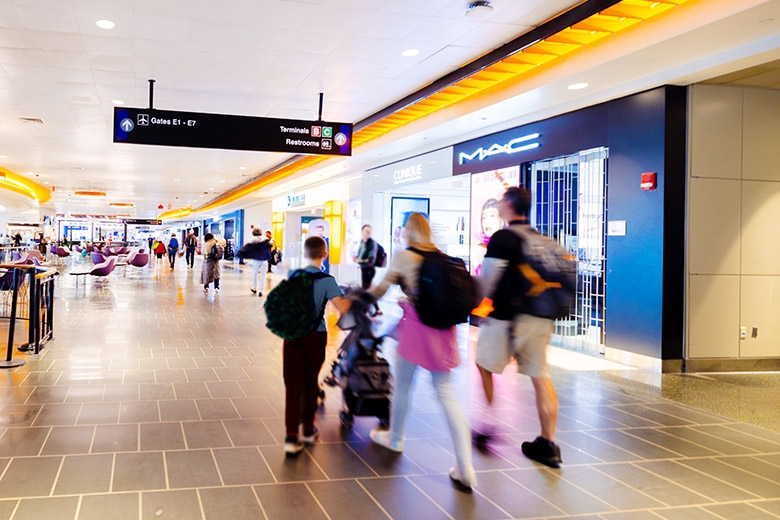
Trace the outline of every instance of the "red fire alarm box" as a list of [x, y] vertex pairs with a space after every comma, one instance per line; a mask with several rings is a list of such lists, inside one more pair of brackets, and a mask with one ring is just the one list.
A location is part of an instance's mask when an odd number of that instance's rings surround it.
[[646, 172], [641, 174], [641, 186], [640, 184], [642, 190], [655, 190], [657, 185], [656, 178], [656, 172]]

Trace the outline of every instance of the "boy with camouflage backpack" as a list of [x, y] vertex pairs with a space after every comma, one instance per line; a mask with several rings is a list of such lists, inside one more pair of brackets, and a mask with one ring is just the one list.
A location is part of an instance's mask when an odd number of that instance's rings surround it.
[[[331, 301], [339, 312], [346, 312], [349, 307], [349, 302], [342, 297], [342, 292], [333, 276], [321, 272], [321, 266], [327, 254], [326, 242], [320, 237], [314, 235], [304, 241], [304, 254], [310, 264], [304, 268], [292, 271], [286, 279], [270, 292], [264, 305], [268, 327], [275, 334], [283, 338], [283, 377], [285, 385], [285, 419], [286, 435], [284, 449], [288, 456], [298, 455], [303, 449], [303, 443], [312, 443], [317, 439], [318, 431], [314, 424], [319, 389], [318, 376], [325, 359], [327, 336], [324, 314], [326, 302]], [[304, 434], [299, 439], [299, 428], [302, 422]]]

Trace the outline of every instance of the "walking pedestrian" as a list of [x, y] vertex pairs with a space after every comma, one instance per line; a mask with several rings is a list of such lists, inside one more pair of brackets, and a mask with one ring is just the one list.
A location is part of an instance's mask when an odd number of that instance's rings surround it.
[[175, 233], [173, 233], [168, 243], [168, 257], [170, 265], [171, 270], [174, 270], [175, 263], [179, 248], [179, 243], [176, 237]]
[[[541, 427], [541, 433], [533, 442], [522, 442], [522, 452], [529, 458], [553, 468], [558, 468], [562, 462], [560, 448], [554, 441], [558, 412], [558, 401], [547, 363], [546, 352], [553, 329], [553, 320], [531, 314], [525, 299], [518, 300], [517, 295], [523, 293], [520, 265], [524, 264], [523, 238], [511, 228], [528, 228], [528, 216], [532, 199], [530, 191], [523, 188], [512, 187], [506, 190], [498, 205], [499, 214], [509, 227], [496, 231], [490, 238], [479, 278], [483, 294], [492, 299], [493, 310], [480, 327], [476, 359], [488, 407], [493, 403], [493, 374], [501, 374], [513, 356], [517, 361], [518, 371], [530, 377], [535, 391], [537, 411]], [[489, 427], [474, 436], [478, 443], [488, 442], [490, 436]]]
[[[399, 340], [395, 365], [395, 384], [391, 407], [390, 431], [376, 428], [370, 432], [371, 440], [392, 451], [402, 452], [405, 422], [409, 403], [409, 391], [418, 366], [428, 369], [439, 401], [446, 414], [454, 445], [457, 465], [449, 471], [450, 479], [466, 489], [477, 485], [477, 477], [473, 466], [470, 428], [468, 419], [458, 399], [457, 393], [450, 380], [450, 369], [461, 362], [457, 353], [456, 331], [454, 326], [441, 330], [426, 326], [420, 321], [415, 307], [418, 290], [419, 272], [424, 259], [423, 255], [410, 249], [404, 249], [395, 255], [383, 280], [370, 291], [377, 299], [382, 297], [391, 285], [399, 285], [407, 298], [401, 303], [406, 323], [402, 326], [410, 328], [402, 331]], [[405, 235], [408, 246], [422, 252], [433, 252], [438, 251], [433, 242], [433, 236], [429, 223], [421, 213], [412, 213], [405, 226]], [[449, 351], [451, 364], [444, 364], [443, 360], [435, 359], [435, 366], [423, 360], [433, 359], [440, 351]]]

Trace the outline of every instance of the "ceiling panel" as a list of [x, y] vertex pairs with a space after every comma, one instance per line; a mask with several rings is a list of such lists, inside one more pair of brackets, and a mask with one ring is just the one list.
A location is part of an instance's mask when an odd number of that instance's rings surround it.
[[[495, 48], [580, 0], [493, 0], [494, 13], [482, 19], [465, 18], [466, 0], [231, 0], [227, 2], [201, 0], [0, 0], [0, 155], [9, 142], [14, 151], [1, 164], [23, 172], [35, 168], [40, 180], [74, 188], [107, 174], [126, 176], [137, 200], [136, 215], [143, 218], [155, 217], [160, 200], [144, 200], [144, 193], [155, 193], [155, 199], [176, 200], [174, 191], [191, 191], [199, 201], [217, 174], [221, 176], [217, 192], [237, 186], [288, 158], [283, 154], [129, 146], [111, 143], [113, 100], [123, 100], [126, 106], [141, 107], [148, 105], [148, 79], [155, 78], [155, 107], [175, 110], [214, 112], [285, 118], [315, 119], [318, 108], [318, 92], [325, 92], [324, 118], [357, 122], [454, 69]], [[44, 125], [34, 128], [18, 123], [17, 117], [43, 117]], [[116, 22], [113, 31], [100, 30], [94, 23], [102, 17]], [[61, 211], [68, 189], [56, 192], [53, 203]], [[409, 48], [419, 48], [420, 55], [408, 58], [399, 54]], [[187, 188], [173, 188], [172, 178], [186, 178]]]

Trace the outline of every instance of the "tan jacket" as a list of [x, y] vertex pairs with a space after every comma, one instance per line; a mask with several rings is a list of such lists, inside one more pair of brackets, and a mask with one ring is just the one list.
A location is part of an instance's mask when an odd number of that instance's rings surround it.
[[382, 297], [392, 285], [399, 285], [405, 295], [412, 305], [416, 304], [417, 287], [419, 275], [419, 270], [423, 261], [423, 257], [417, 253], [407, 249], [401, 251], [394, 256], [382, 281], [376, 286], [369, 291], [373, 295], [378, 299]]

